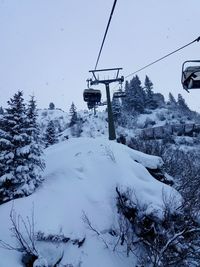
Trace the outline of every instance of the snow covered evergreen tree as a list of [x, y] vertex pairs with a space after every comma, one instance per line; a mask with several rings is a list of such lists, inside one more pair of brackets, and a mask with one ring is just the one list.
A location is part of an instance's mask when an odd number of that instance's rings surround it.
[[72, 102], [69, 113], [70, 113], [71, 119], [69, 125], [71, 127], [75, 124], [77, 123], [78, 119], [76, 108], [75, 104]]
[[0, 204], [2, 201], [1, 190], [2, 192], [3, 188], [4, 185], [5, 187], [7, 182], [9, 186], [9, 182], [7, 181], [6, 180], [3, 186], [3, 183], [2, 181], [1, 183], [2, 178], [8, 170], [7, 161], [11, 160], [12, 156], [13, 158], [13, 153], [11, 153], [12, 147], [13, 146], [10, 140], [11, 140], [11, 136], [9, 132], [6, 131], [6, 123], [5, 119], [0, 117]]
[[130, 106], [129, 100], [130, 90], [129, 83], [127, 80], [125, 83], [125, 89], [126, 97], [124, 98], [122, 98], [122, 107], [123, 111], [128, 112], [130, 109], [129, 104]]
[[42, 169], [42, 165], [37, 167], [38, 161], [32, 150], [33, 140], [31, 136], [30, 129], [28, 127], [30, 122], [27, 116], [26, 111], [26, 107], [24, 103], [23, 95], [22, 91], [18, 91], [8, 102], [8, 107], [0, 122], [0, 166], [2, 166], [0, 173], [0, 203], [5, 202], [11, 199], [20, 197], [31, 194], [41, 181], [40, 174], [39, 176], [38, 168]]
[[131, 105], [133, 109], [134, 110], [140, 113], [142, 113], [144, 111], [145, 105], [145, 92], [142, 87], [141, 84], [141, 82], [138, 76], [136, 75], [130, 82], [130, 89], [131, 95], [130, 93], [131, 101]]
[[113, 117], [115, 122], [118, 122], [121, 114], [121, 106], [119, 98], [113, 98], [112, 101], [112, 107]]
[[134, 111], [141, 113], [144, 111], [145, 103], [145, 92], [141, 85], [141, 82], [138, 76], [137, 75], [133, 77], [133, 79], [129, 82], [130, 83], [126, 82], [125, 87], [126, 96], [122, 102], [124, 110], [129, 113], [134, 113]]
[[54, 110], [55, 108], [55, 104], [52, 102], [50, 102], [49, 106], [49, 110]]
[[178, 94], [178, 98], [177, 103], [180, 110], [185, 111], [190, 111], [190, 110], [185, 101], [185, 100], [181, 94]]
[[42, 152], [41, 137], [38, 123], [37, 122], [37, 109], [36, 102], [34, 96], [31, 96], [31, 97], [28, 104], [27, 113], [27, 134], [29, 135], [31, 143], [30, 146], [29, 160], [31, 160], [29, 170], [30, 168], [30, 175], [35, 182], [36, 187], [41, 181], [41, 178], [40, 171], [44, 169], [45, 165], [45, 164], [42, 158], [43, 150]]
[[145, 100], [145, 107], [150, 109], [154, 109], [158, 107], [157, 106], [156, 100], [155, 102], [153, 95], [154, 97], [153, 88], [153, 84], [147, 75], [146, 75], [144, 84], [145, 84], [146, 93]]
[[176, 107], [177, 105], [177, 103], [174, 97], [170, 91], [169, 96], [169, 103], [171, 107]]
[[48, 147], [49, 145], [53, 145], [53, 144], [57, 143], [58, 139], [57, 141], [56, 130], [56, 129], [53, 121], [51, 120], [50, 120], [47, 126], [44, 138], [45, 146]]
[[4, 114], [4, 111], [1, 105], [0, 107], [0, 115]]

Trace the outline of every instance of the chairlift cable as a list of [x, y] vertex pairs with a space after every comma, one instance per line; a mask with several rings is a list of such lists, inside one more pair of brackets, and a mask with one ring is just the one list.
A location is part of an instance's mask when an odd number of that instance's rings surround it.
[[148, 64], [134, 72], [124, 77], [127, 78], [134, 75], [135, 74], [149, 67], [166, 58], [179, 51], [196, 42], [199, 42], [200, 40], [200, 36], [191, 42], [181, 47], [166, 55], [156, 60], [149, 64]]
[[100, 49], [97, 59], [95, 67], [95, 71], [97, 68], [97, 67], [101, 54], [104, 44], [107, 34], [109, 28], [113, 13], [114, 13], [115, 5], [116, 7], [117, 0], [114, 0], [113, 6], [111, 11], [109, 19], [107, 25], [104, 35], [102, 43]]

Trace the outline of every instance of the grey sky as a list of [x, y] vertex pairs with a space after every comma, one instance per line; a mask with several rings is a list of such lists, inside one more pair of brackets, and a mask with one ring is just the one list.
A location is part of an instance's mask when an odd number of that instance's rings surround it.
[[[68, 110], [72, 100], [80, 108], [87, 107], [82, 99], [82, 92], [86, 85], [85, 79], [89, 78], [88, 70], [93, 69], [113, 2], [113, 0], [6, 0], [0, 0], [0, 105], [5, 106], [8, 99], [19, 89], [24, 91], [25, 98], [34, 93], [37, 99], [39, 107], [48, 107], [49, 102], [53, 101], [56, 106]], [[200, 35], [199, 25], [200, 0], [118, 0], [116, 8], [99, 64], [99, 68], [122, 67], [124, 76], [132, 72], [158, 58], [191, 41]], [[184, 61], [190, 59], [200, 59], [200, 43], [196, 43], [165, 60], [145, 70], [138, 74], [142, 81], [147, 73], [154, 84], [154, 91], [163, 93], [167, 97], [170, 90], [176, 96], [181, 92], [192, 109], [200, 111], [200, 90], [193, 91], [189, 94], [183, 91], [180, 83], [181, 73], [181, 66]]]

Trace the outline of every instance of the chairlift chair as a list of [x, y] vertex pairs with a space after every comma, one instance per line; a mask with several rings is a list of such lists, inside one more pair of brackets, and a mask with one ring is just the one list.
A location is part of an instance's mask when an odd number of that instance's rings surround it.
[[121, 98], [126, 97], [126, 93], [122, 91], [117, 91], [113, 93], [113, 98]]
[[[182, 66], [182, 77], [181, 81], [184, 89], [187, 91], [188, 91], [191, 89], [200, 89], [200, 60], [191, 60], [189, 61], [185, 61]], [[187, 65], [189, 63], [197, 63], [197, 65], [196, 65], [185, 67], [186, 63]]]
[[99, 103], [101, 100], [101, 92], [100, 90], [96, 90], [91, 88], [87, 89], [85, 89], [83, 93], [83, 98], [85, 102], [92, 102]]
[[88, 88], [90, 89], [85, 89], [83, 93], [83, 95], [84, 101], [89, 103], [90, 102], [99, 103], [101, 100], [101, 91], [96, 89]]

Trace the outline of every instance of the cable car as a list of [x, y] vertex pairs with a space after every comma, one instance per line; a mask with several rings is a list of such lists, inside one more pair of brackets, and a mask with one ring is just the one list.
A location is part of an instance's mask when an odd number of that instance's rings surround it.
[[117, 91], [113, 93], [113, 98], [121, 98], [126, 97], [126, 93], [123, 91]]
[[101, 101], [101, 91], [99, 90], [94, 89], [90, 88], [89, 89], [85, 89], [83, 93], [83, 97], [85, 102], [89, 102], [98, 103]]
[[[185, 61], [182, 66], [182, 77], [181, 81], [184, 89], [188, 91], [188, 90], [193, 89], [200, 89], [200, 60], [192, 60], [190, 61]], [[196, 65], [185, 67], [185, 63], [186, 65], [188, 63], [197, 63], [197, 65]]]

